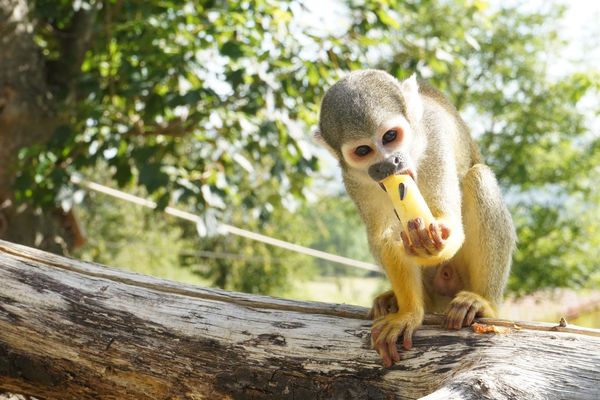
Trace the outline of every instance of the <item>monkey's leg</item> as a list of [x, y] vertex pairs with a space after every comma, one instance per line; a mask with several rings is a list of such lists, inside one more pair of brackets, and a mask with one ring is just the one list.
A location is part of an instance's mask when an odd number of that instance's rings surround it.
[[393, 290], [389, 290], [379, 295], [373, 300], [373, 304], [368, 314], [369, 319], [375, 320], [388, 314], [393, 313], [398, 311], [397, 301], [395, 296]]
[[[452, 298], [464, 288], [461, 278], [450, 264], [444, 264], [436, 267], [426, 267], [421, 269], [424, 289], [424, 303], [426, 312], [440, 312], [446, 308], [448, 301], [443, 300], [448, 297]], [[398, 312], [398, 307], [395, 294], [391, 289], [375, 297], [368, 315], [369, 319], [375, 320], [388, 314]], [[442, 307], [438, 306], [439, 303], [445, 303]], [[442, 300], [439, 299], [442, 295]]]
[[460, 266], [462, 275], [466, 277], [465, 290], [460, 291], [451, 302], [447, 316], [447, 328], [458, 329], [471, 324], [476, 316], [494, 317], [502, 298], [509, 272], [512, 254], [516, 239], [511, 217], [501, 195], [495, 176], [487, 166], [478, 163], [469, 170], [463, 181], [463, 200], [462, 209], [465, 239], [462, 247], [456, 256], [456, 266]]
[[400, 243], [386, 245], [382, 252], [382, 263], [391, 282], [397, 302], [398, 311], [384, 316], [374, 321], [371, 332], [372, 336], [372, 344], [381, 356], [385, 367], [389, 367], [395, 362], [400, 360], [397, 348], [398, 337], [402, 336], [404, 349], [412, 348], [412, 334], [421, 325], [424, 314], [422, 278], [420, 268], [414, 263], [402, 256]]

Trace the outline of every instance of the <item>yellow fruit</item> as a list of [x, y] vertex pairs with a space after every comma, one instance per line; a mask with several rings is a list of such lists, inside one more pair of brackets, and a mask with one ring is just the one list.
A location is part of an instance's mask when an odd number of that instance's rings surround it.
[[391, 200], [397, 215], [402, 225], [404, 231], [408, 233], [408, 222], [417, 218], [421, 218], [428, 229], [431, 223], [436, 221], [425, 201], [412, 177], [406, 173], [400, 175], [392, 175], [388, 177], [381, 182], [385, 187], [387, 193]]

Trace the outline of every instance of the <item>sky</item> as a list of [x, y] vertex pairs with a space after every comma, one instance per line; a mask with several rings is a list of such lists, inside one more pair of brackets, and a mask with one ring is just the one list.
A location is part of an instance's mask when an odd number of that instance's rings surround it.
[[[564, 20], [561, 25], [561, 33], [567, 41], [565, 60], [559, 60], [551, 71], [552, 75], [557, 75], [589, 69], [600, 70], [600, 1], [575, 0], [568, 3], [569, 8]], [[600, 99], [596, 96], [590, 95], [581, 102], [581, 106], [590, 110], [594, 109], [598, 110]], [[592, 135], [600, 135], [600, 116], [590, 119], [589, 125]]]
[[[560, 24], [560, 30], [562, 37], [568, 42], [565, 51], [564, 58], [558, 59], [556, 63], [551, 68], [551, 74], [557, 76], [576, 71], [586, 67], [596, 68], [600, 67], [600, 2], [587, 0], [575, 0], [564, 2], [568, 5], [568, 9], [564, 19]], [[530, 2], [535, 5], [536, 3], [545, 4], [542, 0]]]

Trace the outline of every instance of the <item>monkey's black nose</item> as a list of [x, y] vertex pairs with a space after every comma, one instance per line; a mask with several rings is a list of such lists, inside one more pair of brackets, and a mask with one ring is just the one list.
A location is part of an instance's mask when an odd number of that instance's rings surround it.
[[370, 177], [376, 181], [379, 182], [389, 176], [398, 173], [405, 171], [408, 167], [408, 163], [405, 154], [400, 153], [393, 154], [383, 161], [374, 164], [369, 167], [368, 172]]

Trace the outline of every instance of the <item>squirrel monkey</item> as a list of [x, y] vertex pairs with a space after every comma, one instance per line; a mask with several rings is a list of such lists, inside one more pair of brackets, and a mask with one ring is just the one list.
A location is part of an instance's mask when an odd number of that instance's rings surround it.
[[[386, 72], [375, 70], [364, 70], [350, 73], [331, 87], [322, 99], [318, 131], [315, 136], [339, 161], [346, 189], [356, 205], [366, 226], [371, 251], [391, 281], [392, 290], [377, 297], [370, 313], [374, 320], [371, 331], [372, 343], [387, 368], [400, 359], [396, 342], [401, 336], [404, 349], [411, 349], [413, 332], [421, 325], [425, 312], [446, 312], [446, 327], [453, 330], [470, 325], [476, 316], [495, 317], [508, 278], [516, 237], [510, 214], [503, 200], [494, 173], [484, 164], [466, 125], [456, 110], [440, 92], [412, 77], [404, 81], [398, 81]], [[394, 212], [392, 202], [381, 186], [383, 180], [393, 174], [408, 174], [414, 179], [433, 216], [433, 221], [426, 225], [421, 217], [405, 222], [404, 230]]]

